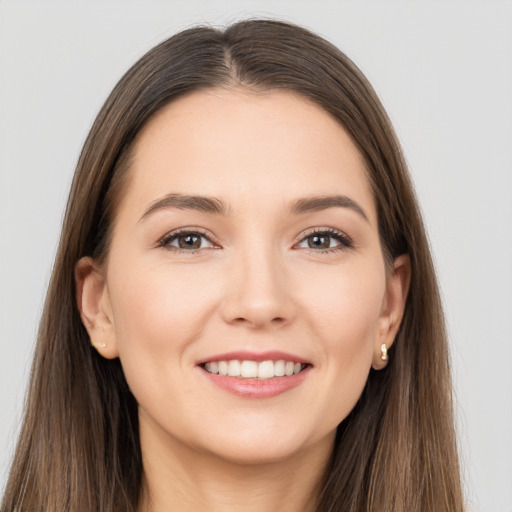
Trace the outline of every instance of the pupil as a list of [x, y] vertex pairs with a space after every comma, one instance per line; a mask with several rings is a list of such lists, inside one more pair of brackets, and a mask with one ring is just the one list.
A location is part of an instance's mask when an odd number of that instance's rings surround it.
[[329, 237], [325, 236], [320, 236], [316, 235], [309, 238], [309, 244], [310, 248], [329, 248], [330, 243], [329, 241]]
[[184, 235], [186, 236], [181, 236], [179, 239], [179, 246], [182, 248], [200, 248], [201, 242], [200, 237], [196, 235]]

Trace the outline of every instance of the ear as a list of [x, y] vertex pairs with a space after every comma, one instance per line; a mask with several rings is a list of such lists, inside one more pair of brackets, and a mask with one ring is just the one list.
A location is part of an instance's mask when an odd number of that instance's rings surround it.
[[405, 308], [411, 277], [411, 267], [409, 255], [405, 254], [396, 258], [393, 264], [393, 272], [387, 277], [386, 291], [379, 320], [373, 355], [372, 367], [377, 370], [384, 368], [387, 364], [387, 350], [392, 346], [401, 323]]
[[102, 356], [108, 359], [118, 358], [118, 352], [112, 310], [106, 281], [102, 273], [92, 258], [84, 257], [79, 260], [75, 267], [75, 278], [77, 293], [77, 302], [82, 321], [89, 335], [91, 343]]

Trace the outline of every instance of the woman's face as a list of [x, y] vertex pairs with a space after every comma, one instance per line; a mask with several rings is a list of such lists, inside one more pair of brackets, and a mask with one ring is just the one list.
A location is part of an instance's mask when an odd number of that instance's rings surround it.
[[127, 185], [116, 217], [110, 251], [105, 265], [100, 270], [86, 260], [81, 262], [82, 315], [94, 342], [104, 357], [119, 356], [130, 387], [139, 404], [141, 435], [162, 443], [245, 462], [281, 459], [314, 446], [332, 446], [335, 429], [354, 407], [366, 382], [371, 365], [379, 367], [381, 343], [391, 344], [404, 306], [400, 270], [387, 275], [378, 236], [376, 210], [363, 159], [343, 128], [327, 113], [309, 101], [288, 92], [248, 93], [237, 90], [214, 89], [185, 96], [162, 109], [141, 132], [135, 147]]

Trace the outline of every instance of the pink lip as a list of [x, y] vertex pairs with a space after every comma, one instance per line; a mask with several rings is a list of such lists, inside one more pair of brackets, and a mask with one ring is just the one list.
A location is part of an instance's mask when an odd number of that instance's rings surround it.
[[[237, 377], [223, 376], [216, 374], [209, 373], [200, 366], [200, 371], [214, 384], [222, 389], [238, 396], [246, 398], [261, 399], [274, 397], [294, 388], [301, 384], [307, 376], [312, 366], [308, 366], [298, 374], [286, 377], [276, 377], [269, 379], [262, 380], [254, 379], [245, 379]], [[230, 359], [255, 359], [244, 356], [244, 358], [232, 357], [230, 355]], [[273, 357], [267, 357], [260, 360], [268, 360], [273, 359]], [[287, 359], [281, 357], [278, 359]]]
[[237, 352], [232, 352], [220, 354], [207, 358], [198, 362], [199, 365], [209, 362], [213, 362], [235, 360], [249, 360], [259, 362], [270, 360], [276, 361], [278, 360], [291, 361], [295, 363], [307, 364], [311, 364], [310, 362], [298, 356], [289, 353], [278, 351], [269, 351], [257, 353], [246, 351], [235, 351]]

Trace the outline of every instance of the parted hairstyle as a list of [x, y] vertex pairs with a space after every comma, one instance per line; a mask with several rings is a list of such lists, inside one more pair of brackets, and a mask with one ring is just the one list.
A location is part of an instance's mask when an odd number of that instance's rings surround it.
[[129, 167], [130, 151], [139, 132], [159, 109], [188, 93], [218, 87], [262, 91], [289, 91], [310, 100], [332, 115], [344, 127], [364, 158], [377, 209], [380, 240], [387, 263], [407, 252], [413, 272], [402, 325], [389, 352], [390, 364], [382, 371], [371, 370], [363, 393], [349, 416], [338, 426], [335, 444], [317, 506], [318, 512], [462, 512], [463, 501], [454, 428], [449, 360], [442, 308], [436, 278], [423, 223], [402, 152], [389, 119], [370, 84], [356, 66], [335, 46], [308, 30], [282, 21], [256, 19], [238, 22], [222, 30], [204, 26], [184, 30], [151, 49], [120, 79], [98, 114], [81, 153], [70, 192], [58, 250], [41, 321], [21, 431], [1, 507], [2, 511], [128, 512], [137, 509], [143, 483], [143, 467], [139, 440], [137, 403], [128, 386], [119, 359], [106, 360], [96, 352], [81, 321], [76, 299], [75, 266], [80, 257], [91, 256], [101, 262], [108, 252], [113, 223]]

